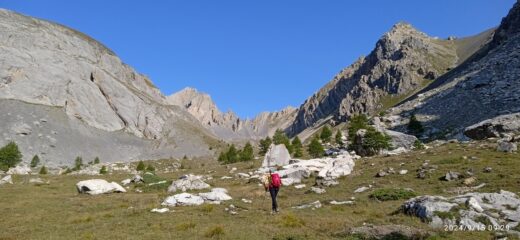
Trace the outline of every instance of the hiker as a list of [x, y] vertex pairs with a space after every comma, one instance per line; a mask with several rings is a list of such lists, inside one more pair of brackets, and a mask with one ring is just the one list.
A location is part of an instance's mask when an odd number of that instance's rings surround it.
[[273, 173], [271, 169], [270, 168], [268, 175], [264, 178], [268, 181], [264, 181], [264, 187], [266, 191], [269, 191], [272, 201], [272, 213], [276, 213], [279, 212], [278, 206], [276, 198], [280, 188], [282, 184], [281, 179], [278, 173]]

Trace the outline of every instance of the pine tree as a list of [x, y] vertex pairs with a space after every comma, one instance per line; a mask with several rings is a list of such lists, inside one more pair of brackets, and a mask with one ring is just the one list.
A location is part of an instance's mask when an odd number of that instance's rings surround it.
[[100, 162], [99, 156], [98, 158], [97, 156], [94, 160], [94, 164], [99, 164]]
[[272, 141], [270, 137], [266, 137], [265, 139], [260, 140], [260, 155], [265, 155], [269, 149], [269, 148], [272, 143]]
[[332, 133], [331, 129], [327, 126], [324, 126], [322, 129], [320, 136], [320, 139], [324, 142], [330, 142], [332, 134]]
[[155, 167], [154, 167], [150, 164], [146, 167], [146, 171], [149, 172], [155, 172]]
[[318, 158], [324, 155], [324, 151], [323, 147], [319, 141], [319, 139], [317, 138], [313, 138], [313, 139], [311, 142], [308, 147], [308, 151], [311, 156], [315, 158]]
[[368, 118], [364, 115], [358, 115], [351, 117], [351, 118], [349, 122], [348, 132], [348, 136], [349, 140], [353, 140], [358, 130], [362, 129], [366, 129], [369, 127], [368, 122]]
[[226, 152], [221, 152], [218, 158], [218, 161], [223, 163], [227, 163], [228, 161], [227, 155]]
[[227, 154], [227, 163], [233, 163], [238, 162], [239, 159], [238, 152], [234, 144], [232, 144], [228, 150], [226, 156]]
[[9, 143], [0, 149], [0, 169], [6, 171], [10, 168], [16, 166], [22, 159], [22, 155], [18, 148], [17, 144], [14, 142], [9, 142]]
[[48, 173], [48, 171], [45, 165], [43, 165], [40, 170], [39, 173], [40, 175], [44, 175]]
[[335, 143], [339, 145], [342, 145], [343, 143], [342, 136], [343, 138], [341, 130], [338, 130], [335, 136]]
[[284, 144], [289, 152], [290, 153], [294, 152], [293, 151], [293, 149], [289, 139], [286, 135], [284, 131], [280, 129], [277, 129], [273, 137], [273, 143], [277, 145], [280, 144]]
[[32, 168], [38, 167], [37, 166], [40, 162], [39, 156], [38, 155], [34, 155], [31, 161], [30, 166]]
[[296, 157], [302, 157], [303, 155], [303, 148], [302, 143], [298, 136], [296, 136], [293, 140], [291, 144], [293, 148], [294, 151], [293, 156]]
[[139, 161], [139, 162], [136, 168], [137, 171], [144, 171], [145, 169], [145, 165], [143, 161]]
[[83, 165], [83, 162], [81, 157], [79, 155], [77, 158], [76, 156], [74, 168], [72, 170], [76, 171], [80, 170]]
[[106, 166], [102, 166], [99, 172], [101, 174], [107, 174], [108, 170], [107, 172]]
[[407, 128], [409, 132], [415, 135], [419, 135], [424, 132], [424, 129], [421, 122], [419, 121], [418, 120], [414, 114], [412, 114], [409, 121]]
[[248, 141], [240, 153], [240, 161], [248, 161], [253, 160], [254, 156], [254, 151], [252, 146]]

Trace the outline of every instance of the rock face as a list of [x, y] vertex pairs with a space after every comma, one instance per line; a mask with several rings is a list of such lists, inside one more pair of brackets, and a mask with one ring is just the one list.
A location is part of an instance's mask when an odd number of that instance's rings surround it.
[[501, 115], [492, 119], [488, 119], [468, 127], [464, 130], [464, 134], [468, 137], [476, 140], [480, 140], [490, 138], [495, 138], [502, 137], [506, 134], [515, 134], [520, 133], [520, 113], [516, 113], [510, 114]]
[[[441, 40], [430, 37], [405, 23], [398, 23], [376, 43], [375, 49], [366, 57], [362, 57], [350, 66], [344, 69], [331, 81], [301, 105], [296, 119], [289, 129], [289, 132], [295, 135], [310, 127], [316, 126], [330, 119], [344, 121], [354, 114], [372, 114], [385, 107], [386, 103], [392, 99], [405, 97], [424, 86], [461, 62], [480, 47], [479, 43], [487, 38], [480, 36], [471, 39], [451, 40]], [[489, 36], [490, 32], [484, 35]]]
[[291, 158], [290, 154], [285, 145], [283, 144], [276, 145], [272, 144], [265, 155], [262, 165], [262, 167], [284, 166], [289, 164], [289, 162]]
[[470, 193], [450, 198], [446, 198], [438, 196], [422, 196], [411, 199], [403, 204], [402, 209], [405, 213], [418, 217], [430, 223], [431, 226], [439, 228], [445, 225], [456, 225], [465, 227], [466, 230], [471, 231], [485, 230], [490, 224], [496, 226], [508, 226], [507, 229], [512, 229], [519, 225], [520, 219], [520, 214], [517, 209], [520, 205], [520, 200], [516, 194], [502, 190], [498, 193]]
[[[520, 3], [516, 2], [508, 15], [502, 21], [491, 41], [463, 64], [438, 79], [422, 92], [416, 95], [412, 99], [389, 111], [391, 115], [406, 119], [412, 112], [428, 127], [427, 134], [434, 138], [439, 135], [448, 136], [462, 137], [462, 132], [466, 132], [467, 136], [479, 139], [494, 135], [500, 132], [501, 121], [506, 121], [515, 117], [514, 115], [495, 118], [502, 115], [520, 112], [520, 107], [518, 103], [520, 99], [520, 35], [518, 31], [520, 27]], [[396, 127], [407, 123], [398, 119], [392, 123]], [[487, 119], [491, 120], [482, 122]]]
[[[6, 10], [0, 10], [0, 40], [2, 47], [0, 53], [0, 109], [1, 113], [0, 130], [3, 134], [0, 144], [4, 144], [8, 140], [14, 140], [20, 144], [25, 156], [30, 157], [37, 153], [50, 161], [66, 163], [74, 160], [69, 154], [77, 156], [87, 152], [99, 151], [98, 155], [107, 161], [122, 160], [131, 160], [132, 156], [146, 158], [156, 158], [147, 150], [154, 146], [156, 154], [162, 157], [208, 154], [206, 139], [212, 139], [213, 135], [206, 130], [188, 113], [182, 108], [167, 105], [166, 99], [147, 77], [138, 73], [119, 59], [112, 51], [88, 36], [63, 26], [45, 21], [28, 17]], [[186, 141], [193, 141], [197, 149], [190, 146], [183, 147]], [[65, 142], [69, 150], [62, 149]], [[189, 149], [189, 153], [182, 153], [183, 149]], [[77, 140], [68, 142], [69, 138]], [[98, 142], [111, 142], [106, 144]]]
[[253, 119], [240, 119], [236, 114], [231, 111], [225, 113], [221, 112], [208, 94], [200, 92], [192, 88], [186, 88], [167, 97], [167, 103], [171, 105], [178, 106], [185, 109], [197, 119], [205, 127], [220, 138], [228, 140], [259, 139], [268, 136], [272, 136], [277, 129], [286, 129], [294, 119], [298, 110], [292, 107], [288, 107], [280, 111], [271, 113], [267, 112], [261, 113]]
[[77, 182], [76, 187], [79, 193], [83, 193], [91, 195], [96, 195], [100, 194], [118, 192], [125, 193], [126, 191], [124, 188], [115, 182], [110, 183], [105, 180], [101, 179], [91, 179], [93, 180], [88, 180]]

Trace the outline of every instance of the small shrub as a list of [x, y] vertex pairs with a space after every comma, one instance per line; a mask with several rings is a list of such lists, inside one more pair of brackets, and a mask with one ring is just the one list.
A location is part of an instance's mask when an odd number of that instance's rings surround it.
[[74, 167], [72, 170], [75, 171], [81, 170], [82, 165], [83, 167], [83, 162], [82, 157], [78, 156], [77, 158], [76, 156]]
[[145, 165], [143, 161], [139, 161], [139, 162], [136, 168], [137, 171], [144, 171], [145, 169]]
[[205, 237], [209, 238], [222, 239], [224, 235], [225, 234], [224, 229], [222, 226], [218, 225], [219, 226], [215, 226], [208, 229], [205, 234]]
[[39, 173], [41, 175], [49, 174], [48, 173], [48, 171], [45, 165], [43, 165], [40, 170]]
[[94, 164], [99, 164], [100, 162], [99, 156], [98, 158], [97, 156], [94, 160]]
[[205, 206], [204, 204], [201, 208], [201, 211], [205, 213], [209, 213], [213, 211], [214, 209], [214, 205], [206, 204]]
[[11, 141], [6, 145], [0, 149], [0, 170], [2, 170], [6, 171], [10, 168], [15, 166], [19, 163], [20, 163], [22, 159], [22, 155], [16, 143]]
[[146, 167], [146, 171], [149, 172], [155, 172], [156, 168], [155, 170], [155, 167], [150, 164]]
[[318, 138], [313, 138], [313, 139], [309, 145], [308, 146], [308, 152], [311, 156], [316, 158], [320, 157], [324, 155], [324, 151], [323, 147], [319, 141]]
[[415, 197], [417, 195], [412, 191], [403, 189], [383, 188], [384, 189], [379, 189], [374, 191], [370, 196], [370, 198], [376, 199], [380, 201], [389, 201], [394, 200], [407, 199]]
[[260, 140], [260, 155], [265, 155], [267, 152], [269, 148], [272, 143], [272, 141], [270, 137], [266, 137], [265, 139]]
[[34, 155], [31, 161], [30, 166], [32, 168], [33, 168], [37, 167], [40, 162], [40, 159], [38, 155]]
[[292, 214], [287, 214], [282, 216], [281, 222], [284, 227], [288, 227], [292, 228], [301, 227], [305, 225], [305, 222], [301, 219]]
[[343, 137], [341, 130], [339, 130], [336, 132], [335, 139], [335, 143], [339, 145], [342, 145], [343, 143], [342, 137]]
[[67, 167], [63, 173], [62, 172], [63, 175], [68, 174], [72, 172], [72, 169], [71, 169]]
[[292, 141], [291, 144], [293, 148], [293, 156], [296, 157], [302, 157], [303, 155], [303, 146], [301, 141], [297, 135]]
[[185, 223], [181, 223], [176, 225], [175, 228], [178, 231], [184, 231], [195, 228], [196, 227], [196, 223], [191, 222], [187, 222]]
[[414, 148], [418, 150], [424, 150], [425, 148], [424, 144], [419, 140], [415, 140], [414, 144], [413, 145]]
[[327, 126], [324, 126], [322, 129], [321, 133], [320, 134], [320, 139], [324, 142], [330, 142], [332, 134], [332, 133], [331, 129]]
[[107, 170], [106, 166], [102, 166], [99, 172], [101, 174], [107, 174], [108, 171]]

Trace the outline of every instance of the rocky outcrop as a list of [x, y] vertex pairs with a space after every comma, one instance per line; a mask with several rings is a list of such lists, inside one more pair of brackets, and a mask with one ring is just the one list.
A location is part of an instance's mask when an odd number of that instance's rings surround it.
[[492, 41], [464, 63], [449, 73], [439, 78], [426, 89], [409, 100], [389, 111], [393, 119], [391, 125], [398, 128], [406, 124], [406, 119], [413, 113], [427, 127], [426, 135], [432, 138], [445, 137], [452, 137], [463, 138], [462, 132], [467, 132], [469, 137], [474, 137], [478, 139], [493, 135], [499, 130], [490, 125], [493, 122], [497, 123], [497, 119], [490, 120], [479, 125], [482, 121], [494, 118], [498, 116], [520, 112], [520, 92], [518, 86], [520, 86], [520, 35], [518, 31], [520, 27], [520, 3], [516, 2], [513, 7], [497, 29]]
[[520, 134], [520, 113], [511, 114], [501, 115], [497, 117], [490, 119], [485, 120], [481, 122], [465, 128], [464, 133], [468, 137], [477, 140], [492, 138], [504, 137], [504, 135], [516, 134]]
[[197, 119], [204, 126], [220, 138], [228, 140], [259, 139], [268, 136], [272, 136], [277, 129], [286, 129], [294, 119], [296, 115], [297, 109], [289, 107], [277, 112], [263, 112], [253, 119], [240, 119], [236, 114], [231, 111], [225, 113], [221, 112], [208, 94], [200, 92], [195, 89], [189, 87], [167, 97], [167, 103], [171, 105], [178, 106], [184, 108]]
[[[442, 40], [430, 37], [405, 23], [398, 23], [378, 41], [374, 50], [366, 57], [362, 57], [353, 64], [343, 70], [330, 82], [311, 97], [301, 106], [295, 121], [289, 129], [290, 134], [297, 134], [310, 127], [318, 125], [330, 119], [344, 121], [354, 114], [372, 114], [389, 106], [390, 102], [403, 98], [420, 89], [432, 80], [443, 74], [449, 69], [454, 67], [471, 53], [475, 52], [480, 45], [473, 41], [451, 40]], [[464, 51], [458, 50], [464, 48]]]
[[[148, 158], [208, 154], [208, 142], [215, 137], [206, 130], [184, 109], [166, 104], [166, 99], [147, 77], [139, 73], [124, 63], [109, 49], [93, 39], [79, 32], [61, 25], [25, 16], [6, 10], [0, 10], [0, 109], [2, 113], [0, 124], [0, 130], [3, 134], [0, 144], [8, 140], [14, 140], [21, 145], [22, 150], [27, 159], [35, 154], [50, 156], [46, 160], [63, 164], [69, 163], [78, 155], [98, 156], [109, 161], [120, 160], [128, 161], [137, 157]], [[193, 141], [194, 148], [185, 144], [187, 140]], [[183, 151], [183, 145], [187, 148], [189, 153]], [[65, 142], [69, 149], [62, 149]], [[171, 132], [180, 133], [173, 137]]]
[[80, 193], [83, 193], [91, 195], [95, 195], [107, 193], [115, 193], [113, 192], [125, 193], [126, 191], [124, 188], [115, 182], [110, 183], [105, 180], [101, 179], [90, 179], [92, 180], [87, 180], [81, 181], [76, 184], [77, 191]]
[[289, 152], [284, 144], [274, 145], [276, 144], [271, 144], [266, 154], [265, 155], [262, 165], [262, 167], [266, 167], [283, 166], [288, 165], [290, 160], [291, 160], [291, 157]]

